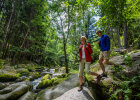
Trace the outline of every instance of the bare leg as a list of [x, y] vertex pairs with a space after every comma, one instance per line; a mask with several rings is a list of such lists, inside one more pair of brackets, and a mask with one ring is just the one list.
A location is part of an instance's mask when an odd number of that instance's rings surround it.
[[100, 58], [99, 60], [99, 64], [103, 72], [104, 74], [105, 72], [105, 68], [103, 64], [103, 58]]
[[82, 85], [83, 77], [81, 76], [79, 76], [80, 85]]
[[78, 91], [81, 91], [82, 89], [82, 80], [83, 80], [82, 76], [79, 76], [80, 85], [78, 89]]

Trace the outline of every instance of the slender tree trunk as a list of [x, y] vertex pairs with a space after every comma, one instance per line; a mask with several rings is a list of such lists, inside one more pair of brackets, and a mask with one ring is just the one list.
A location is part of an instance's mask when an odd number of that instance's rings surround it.
[[85, 17], [84, 19], [85, 14], [84, 5], [83, 8], [83, 33], [81, 34], [86, 35], [85, 24]]
[[124, 47], [125, 49], [128, 48], [128, 44], [127, 35], [127, 20], [125, 20], [124, 23]]
[[[67, 57], [66, 46], [69, 33], [70, 22], [70, 18], [69, 11], [70, 9], [68, 4], [68, 32], [66, 40], [64, 42], [64, 49], [65, 61], [66, 69], [66, 73], [69, 73], [68, 66], [68, 61]], [[69, 4], [69, 0], [68, 0], [68, 2]]]
[[11, 14], [6, 28], [6, 33], [4, 37], [4, 41], [2, 45], [2, 48], [0, 52], [0, 57], [2, 54], [2, 50], [4, 50], [4, 48], [5, 48], [7, 44], [6, 39], [8, 35], [9, 31], [10, 24], [12, 19], [15, 7], [15, 4], [16, 0], [14, 0], [13, 7], [11, 11]]
[[121, 49], [121, 45], [120, 38], [120, 28], [118, 26], [117, 31], [117, 36], [118, 40], [117, 38], [118, 42], [118, 46], [120, 50]]

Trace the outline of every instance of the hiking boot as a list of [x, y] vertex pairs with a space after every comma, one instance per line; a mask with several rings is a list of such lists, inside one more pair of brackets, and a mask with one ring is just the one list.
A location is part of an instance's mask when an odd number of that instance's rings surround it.
[[107, 77], [107, 74], [106, 73], [102, 73], [101, 76], [102, 77]]
[[81, 91], [83, 88], [81, 84], [78, 89], [78, 91]]
[[102, 76], [100, 75], [98, 75], [97, 78], [97, 83], [101, 80]]

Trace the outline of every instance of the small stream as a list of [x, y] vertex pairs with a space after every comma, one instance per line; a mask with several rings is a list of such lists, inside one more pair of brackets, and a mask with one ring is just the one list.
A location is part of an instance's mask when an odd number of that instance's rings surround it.
[[47, 74], [50, 74], [52, 78], [54, 77], [58, 77], [56, 76], [60, 75], [64, 73], [55, 73], [55, 69], [49, 69], [51, 70], [45, 69], [45, 71], [44, 69], [42, 73], [41, 71], [41, 74], [42, 76], [30, 82], [33, 84], [33, 91], [37, 92], [36, 86], [37, 87], [41, 81], [42, 77]]

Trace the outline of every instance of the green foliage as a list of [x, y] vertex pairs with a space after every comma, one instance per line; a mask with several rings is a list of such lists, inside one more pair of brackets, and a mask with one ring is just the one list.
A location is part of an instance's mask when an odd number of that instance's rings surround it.
[[[122, 93], [122, 96], [124, 100], [132, 100], [130, 99], [135, 100], [136, 100], [140, 98], [139, 94], [140, 88], [140, 84], [139, 86], [140, 82], [139, 79], [140, 81], [140, 73], [137, 74], [136, 72], [136, 74], [128, 78], [129, 77], [123, 76], [123, 79], [118, 83], [120, 84], [115, 85], [117, 84], [112, 84], [112, 85], [109, 90], [110, 97], [109, 100], [118, 100], [118, 93]], [[117, 87], [116, 89], [114, 88]]]
[[5, 60], [0, 59], [0, 69], [4, 69], [4, 66]]
[[95, 63], [97, 59], [98, 60], [100, 52], [99, 45], [96, 43], [91, 44], [94, 46], [92, 46], [93, 54], [91, 56], [94, 60]]
[[116, 67], [116, 66], [111, 67], [111, 71], [112, 70], [115, 72], [121, 72], [124, 68], [120, 65]]
[[121, 55], [120, 54], [114, 51], [111, 51], [110, 57], [117, 56]]
[[130, 67], [132, 66], [132, 61], [130, 55], [127, 54], [123, 56], [124, 60], [124, 63]]

